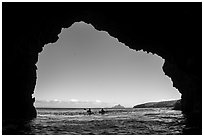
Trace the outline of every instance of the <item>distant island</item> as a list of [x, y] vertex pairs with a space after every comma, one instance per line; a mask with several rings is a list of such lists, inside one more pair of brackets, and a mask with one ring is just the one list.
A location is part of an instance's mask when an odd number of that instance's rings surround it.
[[116, 105], [113, 107], [111, 108], [125, 108], [125, 107], [119, 104], [117, 105]]
[[152, 102], [136, 105], [132, 108], [160, 108], [169, 107], [173, 107], [173, 109], [178, 110], [182, 109], [181, 108], [180, 100], [174, 100], [170, 101], [166, 101], [156, 102]]

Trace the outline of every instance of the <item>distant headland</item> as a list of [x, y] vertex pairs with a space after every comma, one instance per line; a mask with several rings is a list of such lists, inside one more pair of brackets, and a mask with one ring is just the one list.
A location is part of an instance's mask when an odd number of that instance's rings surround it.
[[112, 107], [113, 108], [125, 108], [125, 107], [119, 104]]
[[180, 101], [182, 100], [173, 100], [169, 101], [165, 101], [157, 102], [152, 102], [136, 105], [132, 108], [160, 108], [169, 107], [173, 107], [173, 109], [178, 110], [182, 109], [181, 108]]

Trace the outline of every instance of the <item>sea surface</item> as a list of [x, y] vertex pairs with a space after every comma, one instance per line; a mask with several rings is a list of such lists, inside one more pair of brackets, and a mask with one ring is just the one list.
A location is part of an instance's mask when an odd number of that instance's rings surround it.
[[103, 109], [108, 112], [102, 115], [98, 113], [100, 109], [96, 108], [92, 110], [94, 114], [90, 115], [87, 114], [86, 110], [77, 108], [71, 108], [67, 109], [37, 109], [37, 118], [24, 124], [22, 127], [9, 127], [4, 126], [3, 131], [4, 132], [12, 131], [12, 128], [18, 129], [18, 134], [28, 134], [43, 135], [47, 134], [49, 135], [53, 135], [57, 134], [62, 135], [66, 134], [67, 135], [112, 135], [140, 135], [138, 134], [147, 135], [158, 135], [156, 134], [163, 135], [173, 134], [175, 135], [182, 134], [183, 129], [185, 126], [185, 119], [181, 112], [177, 110], [173, 110], [170, 108], [136, 108], [114, 109]]

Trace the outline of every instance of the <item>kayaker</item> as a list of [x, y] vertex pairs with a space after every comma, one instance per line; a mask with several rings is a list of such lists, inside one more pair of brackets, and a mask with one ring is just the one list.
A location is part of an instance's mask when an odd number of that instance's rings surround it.
[[103, 108], [99, 111], [100, 114], [104, 114], [105, 112]]

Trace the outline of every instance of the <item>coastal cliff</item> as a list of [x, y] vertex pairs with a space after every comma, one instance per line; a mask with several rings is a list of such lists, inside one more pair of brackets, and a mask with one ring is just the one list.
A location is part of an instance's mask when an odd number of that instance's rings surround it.
[[157, 108], [172, 107], [174, 110], [174, 108], [178, 110], [179, 110], [179, 104], [180, 100], [174, 100], [170, 101], [166, 101], [156, 102], [152, 102], [136, 105], [132, 108]]

